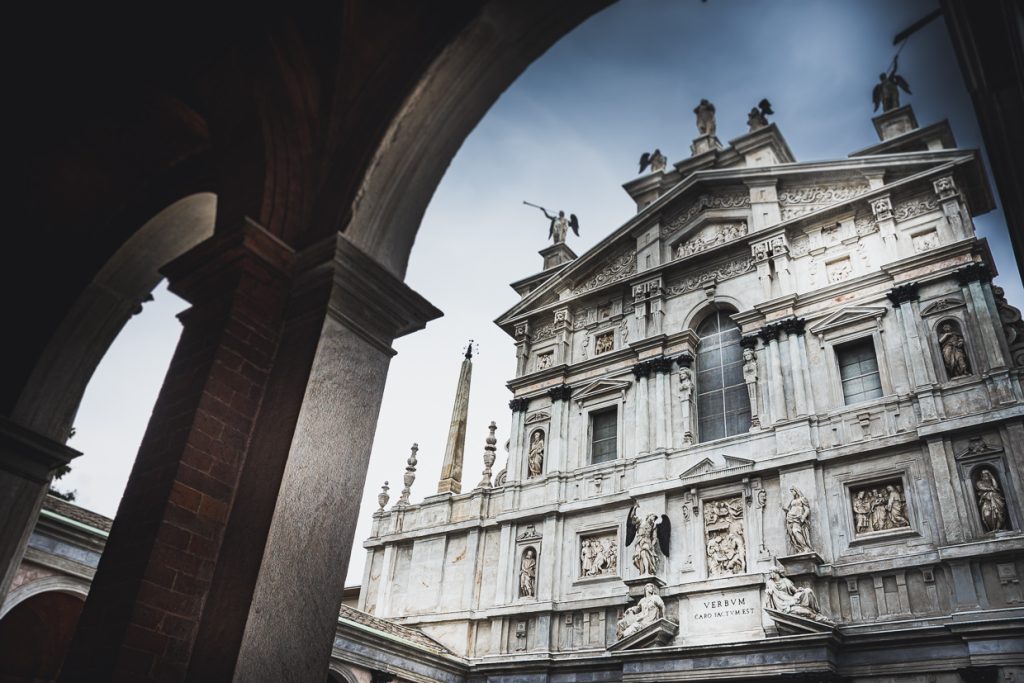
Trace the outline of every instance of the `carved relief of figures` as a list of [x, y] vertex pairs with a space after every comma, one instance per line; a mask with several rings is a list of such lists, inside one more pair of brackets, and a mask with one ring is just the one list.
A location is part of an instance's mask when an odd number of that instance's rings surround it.
[[757, 365], [755, 353], [752, 348], [744, 347], [742, 354], [744, 362], [742, 368], [743, 376], [747, 387], [749, 403], [751, 412], [751, 428], [754, 429], [760, 426], [759, 422], [757, 388]]
[[810, 530], [809, 519], [811, 512], [809, 502], [799, 489], [791, 487], [792, 498], [782, 506], [786, 514], [786, 533], [793, 548], [796, 553], [806, 553], [813, 552], [810, 542]]
[[708, 572], [710, 577], [738, 574], [746, 571], [746, 550], [743, 525], [743, 507], [742, 496], [731, 499], [704, 502], [704, 518]]
[[543, 471], [545, 448], [545, 440], [544, 431], [537, 429], [532, 435], [529, 449], [528, 460], [528, 470], [527, 477], [532, 478], [537, 477], [542, 475]]
[[906, 497], [901, 483], [891, 482], [880, 484], [875, 484], [851, 492], [856, 534], [858, 534], [909, 528], [910, 524], [906, 509]]
[[967, 354], [964, 337], [960, 332], [960, 326], [954, 321], [944, 321], [939, 327], [939, 343], [945, 368], [949, 379], [970, 375], [971, 371], [969, 360]]
[[626, 546], [631, 545], [635, 541], [632, 559], [634, 565], [641, 575], [655, 575], [659, 565], [658, 547], [667, 558], [669, 554], [670, 522], [666, 515], [648, 514], [643, 516], [639, 515], [639, 507], [635, 504], [627, 517]]
[[997, 479], [991, 470], [986, 468], [981, 470], [974, 484], [977, 500], [983, 523], [987, 531], [991, 532], [1006, 529], [1007, 525], [1007, 513], [1006, 500], [1001, 490]]
[[537, 561], [536, 552], [533, 547], [527, 547], [524, 551], [522, 557], [519, 576], [519, 597], [536, 597], [536, 577]]
[[586, 537], [581, 540], [581, 556], [580, 577], [591, 577], [607, 575], [616, 575], [618, 570], [617, 539], [613, 534], [605, 537]]
[[663, 618], [665, 614], [665, 605], [659, 594], [656, 585], [647, 582], [644, 589], [646, 594], [639, 600], [637, 604], [626, 609], [622, 618], [617, 623], [616, 635], [618, 639], [627, 638], [639, 632]]
[[595, 355], [599, 355], [614, 350], [614, 333], [610, 331], [597, 335], [595, 338]]
[[765, 581], [765, 608], [778, 612], [826, 623], [833, 622], [822, 614], [818, 601], [813, 591], [809, 588], [797, 586], [777, 568], [773, 567]]
[[699, 234], [684, 242], [680, 243], [675, 252], [675, 259], [693, 255], [714, 247], [734, 240], [747, 234], [748, 230], [746, 221], [712, 226]]
[[553, 364], [554, 357], [552, 352], [538, 354], [536, 366], [538, 371], [550, 368]]

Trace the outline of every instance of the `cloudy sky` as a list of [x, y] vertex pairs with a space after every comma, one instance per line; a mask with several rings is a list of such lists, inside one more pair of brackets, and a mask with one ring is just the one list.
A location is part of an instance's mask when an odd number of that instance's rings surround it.
[[[508, 283], [539, 271], [548, 222], [522, 200], [578, 214], [583, 234], [568, 241], [580, 255], [636, 212], [621, 184], [636, 177], [638, 155], [659, 146], [672, 163], [686, 156], [696, 131], [692, 109], [702, 97], [716, 104], [719, 136], [724, 142], [746, 132], [746, 112], [764, 96], [772, 100], [775, 120], [799, 161], [842, 158], [877, 141], [871, 121], [871, 89], [896, 52], [891, 37], [937, 6], [934, 0], [807, 1], [803, 0], [621, 0], [565, 37], [526, 71], [492, 108], [455, 157], [426, 214], [409, 264], [408, 283], [446, 313], [422, 332], [397, 340], [372, 455], [347, 584], [361, 582], [365, 553], [358, 544], [367, 537], [381, 482], [389, 480], [396, 500], [410, 443], [419, 442], [419, 474], [413, 488], [413, 501], [436, 491], [462, 349], [470, 337], [481, 346], [474, 364], [464, 481], [466, 490], [479, 480], [488, 422], [497, 421], [499, 445], [507, 441], [510, 418], [506, 382], [514, 373], [513, 341], [490, 322], [518, 300]], [[69, 444], [85, 453], [58, 488], [77, 490], [80, 505], [113, 516], [180, 330], [175, 315], [184, 305], [161, 286], [142, 314], [130, 321], [97, 370], [76, 420], [77, 434]], [[943, 23], [939, 19], [909, 39], [900, 56], [900, 69], [915, 93], [909, 99], [922, 126], [948, 118], [960, 147], [981, 148], [981, 136]], [[976, 220], [980, 234], [990, 240], [1009, 302], [1021, 307], [1024, 297], [1000, 209]], [[505, 464], [501, 448], [495, 472]]]

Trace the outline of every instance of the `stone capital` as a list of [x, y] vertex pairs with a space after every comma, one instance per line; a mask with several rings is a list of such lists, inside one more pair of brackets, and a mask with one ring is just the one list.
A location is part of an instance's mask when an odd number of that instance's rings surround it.
[[688, 351], [682, 351], [675, 359], [676, 363], [681, 367], [685, 367], [687, 368], [691, 367], [694, 359], [693, 355]]
[[957, 278], [959, 283], [964, 286], [973, 281], [989, 282], [992, 278], [991, 271], [986, 264], [976, 262], [967, 265], [955, 272]]
[[567, 401], [571, 398], [572, 392], [571, 386], [563, 384], [552, 388], [547, 391], [552, 401]]
[[749, 348], [753, 349], [757, 346], [759, 335], [759, 333], [755, 333], [742, 336], [740, 340], [740, 346], [743, 348]]
[[527, 410], [529, 403], [529, 399], [525, 398], [514, 398], [509, 401], [509, 407], [513, 413], [518, 412], [524, 412]]
[[669, 357], [663, 356], [651, 360], [651, 369], [656, 373], [667, 373], [672, 371], [673, 359]]
[[81, 452], [48, 438], [22, 426], [0, 415], [0, 470], [8, 472], [28, 480], [47, 485], [55, 471], [80, 455]]
[[940, 200], [950, 199], [958, 195], [958, 190], [952, 175], [940, 177], [933, 181], [933, 188]]
[[780, 323], [769, 323], [759, 330], [758, 334], [765, 343], [773, 341], [777, 341], [782, 330]]
[[648, 360], [637, 362], [632, 368], [632, 372], [635, 378], [638, 379], [649, 376], [653, 368], [652, 361]]
[[806, 321], [802, 318], [793, 317], [782, 320], [779, 324], [782, 330], [791, 335], [800, 335], [804, 334]]
[[913, 282], [909, 282], [897, 286], [885, 294], [896, 307], [906, 302], [917, 300], [919, 295], [919, 285]]
[[368, 342], [390, 355], [395, 353], [391, 346], [393, 339], [424, 328], [427, 322], [440, 317], [444, 314], [339, 232], [336, 241], [333, 259], [329, 265], [332, 276], [332, 287], [329, 302], [329, 314]]

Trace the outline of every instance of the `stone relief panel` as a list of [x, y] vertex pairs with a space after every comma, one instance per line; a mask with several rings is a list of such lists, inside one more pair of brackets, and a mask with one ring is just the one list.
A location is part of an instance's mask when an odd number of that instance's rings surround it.
[[744, 525], [744, 506], [742, 494], [733, 497], [703, 502], [703, 510], [708, 576], [715, 577], [741, 574], [746, 571], [746, 545]]
[[607, 576], [618, 576], [618, 534], [613, 530], [580, 536], [580, 549], [579, 578], [591, 578]]
[[682, 242], [675, 249], [673, 257], [677, 259], [687, 257], [740, 238], [748, 233], [748, 228], [746, 220], [726, 223], [708, 225], [697, 234]]
[[554, 352], [552, 351], [542, 353], [538, 353], [536, 361], [536, 370], [539, 371], [552, 367], [554, 360]]
[[614, 350], [615, 346], [615, 337], [613, 329], [596, 335], [594, 336], [594, 354], [599, 355]]
[[936, 229], [932, 229], [915, 234], [911, 236], [912, 243], [915, 253], [922, 253], [938, 247], [940, 243], [938, 234]]
[[668, 221], [661, 229], [661, 235], [666, 236], [683, 227], [698, 214], [707, 209], [724, 209], [748, 207], [750, 203], [749, 190], [739, 190], [739, 191], [714, 195], [709, 194], [701, 195], [681, 212]]
[[938, 200], [933, 196], [922, 195], [916, 197], [910, 198], [897, 202], [893, 212], [894, 217], [897, 222], [909, 220], [918, 216], [938, 209]]
[[906, 496], [901, 478], [894, 478], [849, 488], [853, 513], [855, 538], [872, 534], [910, 529], [911, 525], [908, 517]]
[[837, 184], [825, 186], [801, 186], [783, 189], [778, 194], [782, 220], [788, 220], [811, 212], [852, 198], [865, 193], [870, 189], [866, 181], [853, 183]]
[[530, 341], [535, 344], [539, 342], [554, 338], [556, 333], [555, 324], [551, 323], [537, 328], [530, 337]]
[[850, 257], [847, 257], [826, 263], [826, 272], [828, 283], [831, 284], [841, 282], [850, 278], [852, 274], [852, 263]]

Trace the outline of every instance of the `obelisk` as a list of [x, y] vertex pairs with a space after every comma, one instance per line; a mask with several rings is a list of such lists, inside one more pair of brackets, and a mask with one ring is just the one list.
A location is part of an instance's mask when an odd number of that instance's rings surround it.
[[467, 425], [469, 397], [472, 367], [472, 352], [473, 341], [471, 340], [466, 350], [459, 377], [446, 448], [437, 493], [460, 493]]

